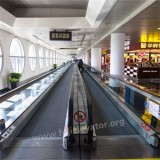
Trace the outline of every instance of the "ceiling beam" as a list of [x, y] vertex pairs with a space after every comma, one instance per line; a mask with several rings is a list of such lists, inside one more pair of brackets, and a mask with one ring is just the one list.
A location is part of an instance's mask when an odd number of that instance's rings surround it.
[[18, 8], [11, 13], [17, 17], [28, 17], [26, 18], [31, 17], [85, 17], [86, 11], [85, 9], [73, 9], [57, 8]]
[[148, 0], [145, 2], [140, 6], [136, 9], [129, 15], [125, 18], [113, 28], [105, 33], [103, 33], [103, 35], [98, 39], [96, 39], [94, 43], [88, 47], [85, 51], [87, 51], [91, 48], [95, 46], [97, 44], [104, 40], [104, 39], [110, 35], [118, 29], [125, 24], [130, 20], [133, 18], [145, 9], [151, 5], [155, 2], [157, 1], [155, 0]]
[[59, 18], [16, 18], [16, 20], [14, 24], [14, 27], [19, 28], [37, 28], [45, 28], [62, 29], [77, 29], [82, 28], [80, 29], [87, 28], [91, 28], [91, 26], [90, 24], [85, 17], [61, 17]]
[[10, 26], [14, 26], [13, 25], [16, 19], [16, 17], [11, 14], [7, 11], [1, 7], [0, 8], [0, 22], [2, 22]]

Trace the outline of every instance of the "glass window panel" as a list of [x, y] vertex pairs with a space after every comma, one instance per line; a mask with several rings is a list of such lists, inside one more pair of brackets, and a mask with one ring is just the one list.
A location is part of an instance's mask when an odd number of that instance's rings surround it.
[[50, 55], [50, 65], [54, 64], [53, 63], [53, 52], [51, 50]]
[[32, 72], [33, 71], [34, 71], [36, 67], [36, 54], [35, 47], [31, 44], [29, 48], [28, 58], [29, 60], [29, 64]]
[[11, 66], [14, 72], [17, 72], [22, 73], [24, 66], [24, 52], [23, 47], [19, 39], [15, 38], [14, 38], [11, 43], [10, 50], [10, 60]]
[[49, 53], [47, 49], [46, 54], [46, 65], [48, 68], [49, 62], [48, 64], [49, 58]]
[[2, 52], [1, 43], [0, 45], [0, 73], [2, 69]]
[[39, 51], [39, 58], [40, 68], [43, 68], [44, 56], [42, 48], [40, 48]]

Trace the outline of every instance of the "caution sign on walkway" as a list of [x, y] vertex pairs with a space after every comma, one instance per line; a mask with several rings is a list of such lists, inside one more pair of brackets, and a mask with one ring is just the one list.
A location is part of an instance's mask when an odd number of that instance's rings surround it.
[[86, 114], [82, 111], [77, 111], [74, 115], [74, 120], [77, 122], [82, 122], [86, 120]]

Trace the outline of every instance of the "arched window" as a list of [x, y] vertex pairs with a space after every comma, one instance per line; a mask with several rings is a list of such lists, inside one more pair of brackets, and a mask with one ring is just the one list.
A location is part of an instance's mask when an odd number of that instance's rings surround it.
[[2, 47], [0, 42], [0, 73], [2, 70]]
[[54, 51], [53, 58], [53, 63], [56, 64], [57, 63], [56, 58], [56, 51]]
[[48, 68], [49, 62], [49, 53], [47, 49], [46, 52], [46, 56], [45, 54], [46, 60], [46, 65]]
[[34, 45], [31, 44], [29, 48], [28, 58], [29, 60], [29, 64], [32, 72], [33, 71], [34, 71], [36, 67], [36, 53]]
[[39, 51], [39, 58], [40, 68], [42, 69], [43, 68], [44, 58], [44, 54], [42, 48], [40, 48]]
[[50, 51], [50, 65], [54, 64], [53, 63], [53, 53], [54, 52]]
[[19, 39], [15, 38], [14, 38], [11, 43], [10, 48], [10, 60], [11, 66], [13, 70], [13, 72], [15, 72], [22, 73], [24, 66], [24, 52], [23, 47]]

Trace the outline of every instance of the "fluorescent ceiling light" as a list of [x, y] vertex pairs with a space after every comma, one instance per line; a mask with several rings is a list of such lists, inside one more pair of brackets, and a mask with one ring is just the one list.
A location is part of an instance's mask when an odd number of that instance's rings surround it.
[[78, 51], [82, 50], [82, 48], [78, 48]]

